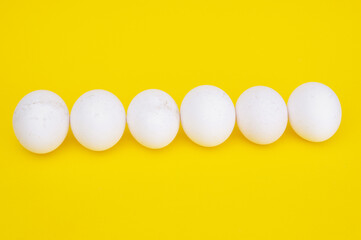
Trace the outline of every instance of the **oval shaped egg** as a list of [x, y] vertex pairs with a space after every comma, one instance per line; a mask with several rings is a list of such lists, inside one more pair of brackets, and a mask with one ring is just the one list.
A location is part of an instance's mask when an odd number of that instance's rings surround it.
[[303, 138], [309, 141], [316, 142], [321, 142], [328, 139], [334, 135], [340, 126], [342, 113], [340, 101], [332, 89], [322, 83], [314, 82], [310, 82], [301, 85], [294, 90], [290, 96], [288, 102], [288, 108], [290, 124], [296, 133]]
[[64, 101], [56, 94], [47, 90], [38, 90], [28, 94], [18, 103], [13, 116], [13, 126], [15, 134], [22, 146], [32, 152], [40, 154], [51, 152], [61, 145], [67, 135], [69, 127], [69, 111]]
[[127, 121], [129, 129], [133, 137], [141, 144], [149, 148], [156, 149], [162, 148], [171, 143], [176, 136], [179, 129], [180, 122], [178, 106], [177, 105], [170, 95], [160, 90], [154, 89], [150, 89], [142, 92], [135, 96], [128, 107], [127, 114]]
[[113, 94], [104, 90], [93, 90], [88, 92], [87, 92], [80, 96], [73, 106], [70, 117], [71, 129], [76, 139], [86, 148], [96, 151], [102, 151], [110, 148], [118, 142], [122, 136], [125, 128], [126, 118], [124, 107], [118, 98]]
[[287, 126], [288, 119], [287, 112], [287, 107], [282, 97], [274, 90], [268, 87], [262, 86], [257, 86], [250, 88], [241, 94], [237, 101], [236, 105], [237, 123], [240, 130], [247, 139], [258, 144], [269, 144], [274, 142], [282, 136]]
[[182, 126], [187, 136], [193, 141], [201, 146], [210, 147], [216, 146], [224, 142], [229, 137], [233, 130], [235, 123], [235, 109], [232, 101], [228, 95], [224, 91], [217, 87], [208, 85], [203, 85], [195, 88], [188, 92], [182, 102], [180, 111], [181, 115], [181, 120]]

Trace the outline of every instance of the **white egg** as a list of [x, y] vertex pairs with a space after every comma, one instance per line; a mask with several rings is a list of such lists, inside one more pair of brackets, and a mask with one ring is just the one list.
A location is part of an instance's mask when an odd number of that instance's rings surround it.
[[287, 107], [282, 97], [274, 90], [268, 87], [262, 86], [256, 86], [248, 89], [240, 95], [236, 104], [237, 123], [240, 130], [246, 138], [255, 143], [260, 144], [269, 144], [274, 142], [282, 136], [287, 126], [288, 119], [287, 112]]
[[18, 103], [13, 116], [13, 126], [15, 134], [22, 146], [32, 152], [40, 154], [51, 152], [61, 145], [67, 135], [69, 127], [69, 111], [64, 101], [56, 94], [50, 91], [44, 90], [38, 90], [28, 94]]
[[156, 149], [162, 148], [171, 143], [176, 136], [179, 129], [180, 122], [178, 106], [177, 105], [170, 95], [160, 90], [154, 89], [145, 90], [134, 97], [129, 106], [127, 112], [127, 121], [129, 129], [133, 137], [141, 144], [149, 148]]
[[193, 141], [201, 146], [210, 147], [216, 146], [224, 142], [229, 137], [233, 130], [235, 123], [235, 109], [232, 101], [228, 95], [222, 90], [214, 86], [206, 85], [202, 85], [191, 90], [184, 98], [180, 108], [182, 126], [187, 136]]
[[88, 92], [87, 92], [78, 98], [72, 109], [70, 118], [71, 128], [76, 139], [86, 148], [96, 151], [102, 151], [110, 148], [118, 142], [122, 136], [125, 128], [126, 118], [124, 107], [118, 98], [113, 94], [104, 90], [93, 90]]
[[315, 82], [311, 82], [300, 85], [293, 91], [288, 101], [288, 108], [290, 124], [296, 133], [304, 139], [314, 142], [321, 142], [326, 140], [333, 136], [338, 129], [341, 122], [341, 116], [342, 114], [340, 101], [335, 93], [327, 86], [323, 84]]

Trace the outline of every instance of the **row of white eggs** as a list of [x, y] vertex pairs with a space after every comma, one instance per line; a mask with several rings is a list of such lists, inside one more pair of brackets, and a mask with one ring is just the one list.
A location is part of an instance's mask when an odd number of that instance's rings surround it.
[[193, 141], [201, 146], [210, 147], [216, 146], [224, 142], [232, 133], [236, 120], [240, 130], [247, 139], [258, 144], [271, 144], [281, 137], [286, 128], [289, 117], [291, 126], [302, 138], [315, 142], [325, 141], [337, 131], [341, 121], [341, 106], [338, 98], [334, 92], [324, 84], [313, 82], [309, 82], [301, 85], [293, 91], [288, 101], [288, 107], [280, 95], [274, 90], [268, 87], [258, 86], [250, 88], [241, 94], [237, 101], [235, 109], [231, 99], [224, 91], [214, 86], [206, 85], [199, 86], [191, 90], [183, 99], [180, 110], [171, 96], [160, 90], [152, 89], [141, 92], [131, 101], [126, 115], [123, 105], [116, 96], [106, 90], [93, 90], [85, 93], [75, 102], [70, 115], [65, 102], [55, 93], [45, 90], [34, 91], [25, 96], [16, 107], [13, 118], [13, 127], [17, 138], [25, 148], [35, 153], [47, 153], [57, 148], [64, 140], [68, 132], [70, 122], [71, 128], [75, 137], [82, 145], [91, 150], [100, 151], [108, 149], [115, 145], [122, 136], [127, 122], [130, 132], [137, 141], [146, 147], [157, 149], [167, 146], [176, 137], [181, 122], [186, 135]]

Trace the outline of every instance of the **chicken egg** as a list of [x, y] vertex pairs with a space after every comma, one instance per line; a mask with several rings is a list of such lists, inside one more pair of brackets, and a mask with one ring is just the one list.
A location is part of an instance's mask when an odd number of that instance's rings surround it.
[[314, 82], [308, 82], [297, 87], [290, 96], [288, 102], [288, 108], [290, 124], [293, 129], [298, 135], [307, 140], [313, 142], [321, 142], [328, 139], [334, 135], [340, 126], [342, 113], [340, 101], [332, 89], [322, 83]]
[[228, 95], [224, 91], [217, 87], [209, 85], [202, 85], [191, 90], [184, 98], [181, 105], [180, 113], [182, 126], [187, 136], [194, 142], [202, 146], [209, 147], [217, 146], [225, 141], [229, 137], [233, 130], [235, 123], [235, 109], [232, 101]]
[[96, 151], [102, 151], [110, 148], [116, 144], [121, 138], [125, 129], [126, 119], [125, 111], [123, 106], [119, 99], [113, 94], [105, 90], [92, 90], [85, 93], [77, 99], [71, 111], [70, 120], [71, 129], [76, 139], [86, 148]]
[[257, 86], [250, 88], [243, 92], [238, 99], [236, 105], [237, 123], [240, 130], [247, 139], [258, 144], [269, 144], [274, 142], [282, 136], [287, 126], [288, 119], [287, 112], [287, 107], [282, 97], [274, 90], [268, 87], [262, 86]]
[[150, 89], [142, 92], [135, 96], [128, 107], [127, 114], [127, 123], [132, 136], [141, 144], [149, 148], [156, 149], [162, 148], [171, 143], [176, 136], [179, 129], [180, 121], [178, 106], [172, 98], [172, 97], [163, 91], [155, 89]]
[[67, 135], [69, 127], [69, 111], [64, 101], [56, 94], [47, 90], [38, 90], [30, 93], [23, 97], [16, 107], [13, 117], [13, 127], [15, 134], [21, 145], [31, 152], [42, 154], [50, 152], [54, 150], [61, 145]]

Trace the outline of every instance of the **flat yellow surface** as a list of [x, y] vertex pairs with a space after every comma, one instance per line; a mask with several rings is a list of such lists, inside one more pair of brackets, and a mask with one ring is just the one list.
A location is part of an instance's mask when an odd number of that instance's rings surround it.
[[[343, 0], [255, 1], [24, 1], [0, 0], [0, 98], [1, 102], [0, 211], [0, 240], [24, 239], [28, 240], [113, 239], [183, 239], [277, 239], [335, 239], [340, 240], [361, 239], [361, 82], [361, 2]], [[266, 85], [276, 90], [286, 99], [299, 84], [311, 81], [321, 82], [331, 87], [339, 97], [344, 111], [341, 127], [334, 137], [323, 143], [310, 143], [300, 138], [288, 127], [283, 137], [275, 143], [268, 146], [259, 146], [246, 141], [236, 126], [231, 137], [221, 146], [214, 148], [203, 148], [192, 143], [181, 130], [173, 143], [163, 150], [150, 150], [141, 146], [133, 139], [128, 130], [116, 146], [106, 152], [93, 152], [82, 147], [70, 132], [64, 143], [54, 152], [44, 155], [33, 154], [23, 149], [16, 139], [12, 127], [12, 114], [18, 102], [26, 94], [34, 90], [43, 89], [54, 91], [64, 99], [70, 109], [78, 97], [88, 90], [101, 88], [115, 93], [126, 107], [138, 92], [151, 88], [163, 89], [180, 104], [187, 91], [201, 84], [215, 85], [226, 91], [235, 103], [242, 91], [256, 85]]]

